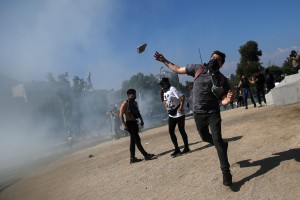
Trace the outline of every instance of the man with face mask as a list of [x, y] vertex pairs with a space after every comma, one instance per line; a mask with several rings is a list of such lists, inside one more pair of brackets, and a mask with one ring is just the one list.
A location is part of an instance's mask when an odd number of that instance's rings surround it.
[[[138, 118], [140, 121], [140, 125], [143, 126], [144, 122], [139, 110], [138, 105], [139, 104], [135, 101], [136, 97], [136, 92], [134, 89], [130, 89], [127, 91], [127, 95], [128, 99], [121, 104], [119, 116], [124, 128], [124, 130], [128, 131], [130, 136], [130, 163], [134, 163], [136, 162], [143, 161], [142, 160], [135, 157], [135, 144], [141, 153], [145, 158], [145, 160], [149, 160], [153, 159], [155, 155], [153, 154], [148, 154], [143, 147], [141, 143], [141, 140], [139, 136], [139, 131]], [[124, 118], [124, 114], [126, 118], [126, 123], [124, 119]]]
[[[189, 153], [190, 151], [188, 141], [188, 137], [185, 131], [185, 119], [184, 106], [185, 96], [178, 90], [175, 87], [171, 86], [168, 78], [164, 77], [165, 78], [161, 78], [158, 84], [161, 86], [163, 93], [162, 101], [169, 115], [168, 122], [169, 133], [171, 138], [171, 140], [175, 148], [174, 152], [170, 155], [173, 157], [177, 157], [181, 154]], [[184, 148], [182, 152], [180, 150], [175, 133], [175, 128], [177, 124], [180, 133], [182, 137], [184, 144]]]
[[[227, 78], [219, 71], [225, 61], [225, 54], [219, 51], [214, 51], [211, 55], [208, 65], [193, 64], [181, 67], [167, 60], [163, 55], [156, 51], [154, 56], [156, 60], [161, 62], [174, 72], [181, 74], [186, 74], [194, 77], [193, 94], [193, 109], [195, 123], [199, 134], [203, 141], [215, 145], [219, 159], [221, 169], [223, 176], [223, 184], [226, 186], [232, 186], [232, 177], [227, 155], [228, 143], [223, 141], [221, 131], [221, 121], [220, 108], [219, 104], [223, 105], [227, 105], [232, 101], [233, 97]], [[210, 127], [211, 134], [209, 131]]]

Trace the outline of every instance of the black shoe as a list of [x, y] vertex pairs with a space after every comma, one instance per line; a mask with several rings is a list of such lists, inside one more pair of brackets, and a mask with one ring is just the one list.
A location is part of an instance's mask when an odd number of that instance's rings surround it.
[[145, 160], [152, 160], [155, 156], [155, 154], [148, 154], [145, 156]]
[[135, 157], [131, 157], [130, 160], [130, 164], [142, 161], [142, 159], [139, 159]]
[[181, 151], [179, 150], [175, 150], [171, 155], [173, 158], [178, 156], [181, 155]]
[[180, 153], [185, 154], [191, 152], [191, 150], [187, 147], [188, 148], [184, 148], [184, 150]]
[[223, 185], [226, 186], [231, 186], [232, 184], [232, 175], [229, 173], [231, 172], [223, 174]]
[[214, 143], [212, 139], [210, 140], [203, 140], [203, 141], [208, 143], [212, 145], [214, 145]]

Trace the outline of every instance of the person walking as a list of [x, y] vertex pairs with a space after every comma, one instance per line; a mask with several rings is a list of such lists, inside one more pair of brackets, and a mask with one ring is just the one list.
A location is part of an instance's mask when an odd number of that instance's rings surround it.
[[242, 89], [243, 96], [245, 109], [248, 109], [248, 97], [249, 95], [252, 102], [254, 105], [255, 108], [256, 106], [256, 104], [254, 100], [252, 92], [250, 86], [250, 82], [247, 77], [243, 74], [242, 76], [241, 74], [241, 78], [240, 81], [238, 85], [238, 87]]
[[[233, 100], [233, 94], [231, 90], [227, 79], [219, 70], [225, 62], [225, 54], [219, 51], [214, 51], [211, 55], [208, 65], [192, 64], [181, 67], [171, 62], [165, 58], [163, 54], [156, 52], [154, 56], [157, 61], [161, 62], [174, 72], [180, 74], [186, 74], [194, 77], [193, 96], [193, 108], [194, 120], [199, 134], [203, 141], [215, 145], [217, 152], [223, 177], [223, 185], [228, 186], [232, 186], [232, 175], [230, 171], [230, 167], [227, 154], [228, 147], [228, 143], [223, 140], [221, 132], [221, 124], [220, 105], [227, 105]], [[211, 133], [208, 131], [211, 130]]]
[[272, 90], [275, 86], [274, 80], [275, 80], [273, 75], [270, 71], [269, 68], [266, 68], [265, 71], [265, 77], [266, 83], [267, 93]]
[[[124, 128], [124, 130], [128, 131], [130, 136], [130, 163], [134, 163], [136, 162], [143, 161], [142, 160], [135, 157], [135, 146], [138, 146], [137, 147], [146, 160], [150, 160], [154, 158], [155, 156], [154, 154], [150, 154], [146, 152], [141, 143], [141, 140], [139, 134], [139, 129], [138, 118], [140, 121], [140, 125], [144, 127], [144, 122], [139, 110], [138, 105], [139, 104], [135, 101], [136, 97], [136, 90], [132, 89], [128, 89], [130, 90], [127, 90], [127, 97], [128, 99], [123, 102], [120, 108], [120, 112], [119, 116]], [[125, 122], [124, 116], [125, 114], [126, 120]]]
[[259, 107], [262, 107], [262, 100], [263, 100], [265, 105], [267, 105], [265, 95], [265, 78], [264, 74], [261, 73], [259, 69], [257, 69], [257, 71], [255, 75], [252, 80], [252, 83], [255, 83], [256, 89], [256, 94], [259, 105], [260, 103]]
[[[175, 148], [174, 152], [170, 155], [173, 157], [177, 157], [181, 154], [189, 153], [190, 151], [188, 141], [188, 137], [185, 130], [185, 115], [184, 108], [185, 96], [178, 90], [173, 86], [171, 86], [171, 85], [168, 78], [164, 77], [165, 78], [161, 78], [158, 84], [161, 86], [163, 93], [163, 104], [167, 111], [169, 115], [168, 122], [169, 133], [173, 144]], [[184, 143], [184, 148], [182, 152], [180, 150], [175, 132], [176, 125], [177, 125], [182, 138]]]

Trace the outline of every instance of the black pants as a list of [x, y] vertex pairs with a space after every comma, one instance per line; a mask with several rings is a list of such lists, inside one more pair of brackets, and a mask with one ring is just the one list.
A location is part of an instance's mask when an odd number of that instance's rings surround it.
[[265, 89], [263, 88], [256, 88], [257, 96], [258, 103], [261, 104], [262, 103], [261, 98], [261, 96], [263, 100], [266, 105], [265, 93]]
[[188, 139], [187, 135], [185, 131], [185, 115], [182, 116], [177, 118], [175, 118], [169, 117], [168, 122], [169, 128], [169, 132], [170, 136], [175, 148], [175, 150], [179, 150], [176, 134], [175, 136], [175, 129], [177, 124], [178, 126], [178, 128], [183, 140], [185, 148], [188, 148]]
[[128, 127], [128, 131], [130, 135], [130, 155], [131, 157], [135, 157], [135, 144], [139, 150], [144, 157], [146, 157], [148, 153], [145, 151], [141, 143], [141, 140], [138, 132], [139, 132], [138, 122], [136, 121], [126, 121], [126, 126]]
[[[230, 171], [230, 166], [228, 161], [227, 152], [227, 144], [223, 141], [221, 133], [221, 119], [220, 112], [216, 112], [214, 113], [202, 114], [194, 113], [194, 118], [198, 132], [203, 141], [205, 141], [209, 142], [213, 141], [214, 144], [218, 155], [221, 169], [223, 173], [229, 173]], [[210, 127], [211, 133], [210, 135], [209, 129]]]

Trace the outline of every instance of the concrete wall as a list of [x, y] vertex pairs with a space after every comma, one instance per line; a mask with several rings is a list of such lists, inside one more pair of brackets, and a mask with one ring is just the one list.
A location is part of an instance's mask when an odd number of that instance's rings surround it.
[[281, 106], [291, 104], [300, 103], [300, 72], [297, 73], [299, 74], [289, 75], [291, 76], [286, 76], [284, 80], [283, 80], [274, 88], [268, 93], [267, 93], [265, 97], [266, 97], [267, 104], [270, 105], [274, 104], [276, 106]]

